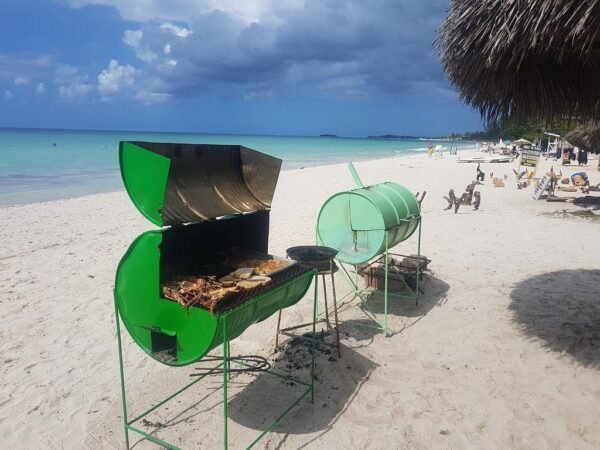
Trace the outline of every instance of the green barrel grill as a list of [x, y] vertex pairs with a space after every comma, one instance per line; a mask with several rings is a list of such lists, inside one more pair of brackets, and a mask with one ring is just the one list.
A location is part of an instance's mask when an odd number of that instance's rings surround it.
[[321, 244], [339, 250], [336, 259], [344, 263], [356, 265], [367, 262], [408, 238], [418, 229], [420, 221], [420, 206], [416, 197], [406, 188], [391, 181], [338, 193], [330, 197], [321, 208], [317, 222], [317, 238]]
[[[177, 303], [161, 296], [161, 285], [168, 274], [192, 275], [202, 271], [208, 275], [222, 276], [233, 268], [219, 259], [238, 248], [268, 256], [269, 210], [280, 170], [281, 160], [241, 146], [149, 143], [145, 142], [121, 142], [119, 150], [121, 173], [127, 192], [135, 206], [153, 223], [163, 228], [144, 232], [133, 242], [120, 262], [116, 275], [114, 294], [116, 306], [128, 332], [139, 346], [157, 361], [174, 366], [182, 366], [198, 361], [214, 348], [237, 337], [253, 324], [262, 321], [281, 309], [295, 304], [304, 296], [312, 281], [312, 272], [295, 265], [275, 276], [271, 285], [251, 295], [235, 299], [213, 313], [201, 307], [184, 308]], [[207, 262], [211, 255], [215, 260]]]

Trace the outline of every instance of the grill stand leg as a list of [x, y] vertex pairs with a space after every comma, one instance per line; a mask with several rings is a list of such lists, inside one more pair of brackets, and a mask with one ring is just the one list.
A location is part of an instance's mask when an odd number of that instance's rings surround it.
[[116, 327], [118, 348], [119, 362], [120, 377], [121, 389], [122, 400], [123, 414], [123, 419], [125, 438], [126, 449], [129, 450], [129, 435], [127, 411], [126, 400], [126, 392], [124, 376], [123, 357], [122, 350], [122, 346], [120, 324], [120, 317], [116, 301], [116, 297], [114, 301], [115, 307], [115, 311]]
[[[317, 302], [314, 307], [314, 312], [315, 316], [312, 325], [310, 322], [281, 329], [281, 321], [282, 311], [278, 311], [278, 317], [276, 331], [274, 351], [276, 351], [279, 346], [279, 338], [281, 334], [291, 337], [298, 337], [302, 340], [303, 336], [295, 336], [289, 333], [290, 331], [309, 326], [311, 325], [316, 326], [317, 323], [325, 322], [328, 330], [333, 330], [333, 327], [329, 318], [329, 311], [327, 293], [325, 279], [325, 274], [322, 274], [324, 296], [325, 312], [325, 319], [319, 319], [318, 298], [318, 292], [317, 288], [318, 280], [318, 273], [316, 273], [314, 277], [315, 283], [315, 301]], [[336, 336], [336, 345], [338, 357], [341, 357], [339, 330], [339, 325], [337, 307], [337, 300], [335, 286], [335, 280], [333, 266], [330, 271], [332, 287], [334, 316]]]
[[422, 224], [421, 218], [419, 218], [418, 237], [417, 261], [416, 278], [416, 291], [415, 304], [418, 305], [420, 293], [420, 287], [421, 267], [421, 257], [420, 259], [421, 253], [421, 222]]
[[316, 347], [316, 325], [318, 310], [318, 276], [316, 273], [314, 277], [315, 281], [313, 305], [312, 335], [311, 358], [310, 386], [311, 396], [311, 401], [314, 405], [314, 398], [315, 394], [314, 383], [315, 359]]
[[325, 274], [322, 274], [323, 288], [324, 299], [324, 303], [325, 311], [324, 309], [326, 324], [329, 330], [331, 327], [331, 325], [329, 321], [328, 306], [327, 292], [325, 280]]
[[[375, 324], [365, 324], [359, 321], [349, 320], [342, 322], [355, 325], [361, 327], [374, 328], [382, 331], [386, 337], [389, 336], [388, 331], [388, 298], [395, 298], [407, 300], [411, 300], [418, 304], [421, 292], [421, 276], [423, 272], [421, 258], [421, 246], [422, 218], [418, 217], [418, 224], [417, 239], [418, 237], [416, 269], [415, 271], [416, 281], [414, 287], [409, 286], [405, 280], [401, 279], [400, 280], [408, 291], [409, 295], [401, 294], [393, 292], [389, 292], [388, 280], [389, 260], [389, 247], [388, 235], [386, 232], [385, 243], [385, 252], [373, 260], [367, 263], [368, 267], [383, 260], [384, 270], [383, 278], [384, 284], [383, 289], [366, 287], [361, 289], [358, 283], [359, 269], [357, 264], [347, 265], [353, 267], [353, 272], [342, 263], [339, 264], [346, 280], [351, 287], [351, 291], [339, 300], [345, 304], [352, 302], [357, 296], [360, 302], [360, 307], [363, 311]], [[384, 313], [383, 322], [370, 308], [367, 301], [370, 294], [375, 292], [383, 294], [384, 302]], [[407, 257], [407, 255], [393, 254], [399, 256]]]
[[334, 316], [336, 333], [336, 341], [337, 345], [338, 357], [339, 359], [341, 356], [340, 344], [339, 329], [338, 315], [337, 304], [337, 299], [335, 287], [335, 280], [333, 270], [331, 272], [331, 278], [333, 297]]
[[281, 321], [281, 317], [282, 313], [280, 309], [278, 312], [278, 314], [277, 327], [275, 339], [275, 350], [278, 348], [279, 344], [280, 327]]
[[387, 318], [388, 310], [388, 273], [389, 265], [388, 242], [388, 232], [385, 235], [385, 242], [384, 265], [384, 324], [383, 328], [384, 336], [387, 337], [388, 335], [387, 329], [388, 321], [388, 316]]
[[223, 429], [224, 449], [227, 450], [228, 448], [228, 395], [227, 391], [228, 383], [228, 370], [230, 367], [229, 348], [230, 350], [227, 334], [227, 321], [226, 316], [223, 320], [223, 335], [224, 339], [223, 348], [223, 406], [224, 424]]

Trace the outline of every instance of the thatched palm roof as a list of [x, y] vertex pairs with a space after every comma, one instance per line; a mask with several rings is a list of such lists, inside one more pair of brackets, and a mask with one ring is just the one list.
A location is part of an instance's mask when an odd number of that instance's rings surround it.
[[452, 0], [447, 19], [440, 29], [435, 45], [450, 80], [466, 103], [476, 108], [488, 119], [507, 117], [596, 117], [600, 117], [600, 0]]
[[596, 153], [600, 153], [600, 122], [590, 122], [570, 132], [566, 136], [567, 140], [576, 146]]

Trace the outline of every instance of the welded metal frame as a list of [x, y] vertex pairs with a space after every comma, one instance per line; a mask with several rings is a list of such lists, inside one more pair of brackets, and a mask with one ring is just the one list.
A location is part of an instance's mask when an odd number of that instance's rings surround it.
[[[401, 280], [410, 294], [406, 295], [390, 292], [388, 288], [389, 262], [390, 251], [388, 245], [388, 232], [393, 229], [402, 226], [405, 221], [414, 220], [414, 216], [409, 219], [400, 220], [400, 223], [386, 230], [385, 237], [385, 251], [368, 262], [363, 270], [383, 259], [384, 263], [384, 290], [367, 287], [359, 287], [358, 282], [359, 271], [358, 264], [348, 264], [337, 261], [342, 270], [351, 287], [352, 290], [339, 299], [340, 303], [349, 297], [353, 300], [357, 296], [360, 301], [360, 308], [374, 323], [373, 325], [361, 322], [350, 320], [340, 322], [343, 324], [351, 324], [364, 327], [373, 328], [383, 331], [385, 337], [389, 336], [388, 331], [388, 297], [394, 297], [403, 300], [413, 300], [417, 305], [420, 297], [420, 281], [422, 273], [420, 255], [421, 257], [421, 234], [422, 216], [419, 216], [417, 234], [418, 238], [417, 249], [416, 272], [416, 284], [414, 290], [403, 280]], [[368, 304], [368, 299], [374, 293], [383, 293], [384, 299], [384, 306], [383, 321], [379, 320], [376, 313], [372, 311]], [[319, 243], [319, 238], [317, 232], [317, 243]], [[407, 256], [403, 255], [394, 254], [397, 256]], [[349, 271], [348, 267], [354, 268]]]
[[[324, 316], [319, 314], [317, 301], [315, 317], [316, 321], [312, 324], [310, 322], [295, 325], [284, 328], [280, 328], [282, 309], [278, 313], [275, 342], [275, 350], [279, 349], [279, 337], [282, 335], [293, 339], [310, 340], [311, 338], [298, 333], [297, 331], [312, 325], [320, 324], [325, 324], [328, 331], [335, 332], [335, 344], [330, 344], [322, 342], [321, 345], [327, 345], [337, 349], [338, 359], [341, 355], [337, 299], [335, 284], [335, 274], [338, 270], [337, 265], [333, 264], [333, 258], [330, 262], [329, 270], [317, 270], [314, 276], [316, 283], [320, 274], [322, 278], [324, 301]], [[332, 287], [332, 300], [334, 320], [335, 326], [333, 326], [329, 317], [328, 295], [327, 294], [326, 275], [330, 275]]]
[[[119, 362], [121, 392], [123, 411], [123, 422], [126, 448], [130, 449], [129, 436], [129, 431], [135, 432], [150, 441], [165, 448], [173, 450], [182, 450], [174, 445], [135, 427], [134, 424], [191, 387], [215, 371], [222, 371], [223, 379], [222, 389], [223, 393], [223, 429], [224, 449], [228, 449], [228, 382], [231, 376], [230, 371], [230, 362], [247, 367], [253, 367], [243, 361], [230, 358], [230, 341], [227, 336], [227, 326], [228, 312], [223, 313], [220, 319], [224, 321], [224, 336], [222, 361], [209, 372], [199, 376], [195, 379], [131, 420], [128, 419], [123, 353], [121, 333], [120, 316], [115, 296], [114, 302]], [[306, 388], [285, 411], [269, 423], [261, 432], [246, 448], [251, 448], [270, 431], [309, 393], [313, 404], [315, 395], [314, 378], [316, 342], [316, 337], [318, 282], [317, 271], [313, 270], [314, 285], [311, 354], [310, 377], [308, 382], [271, 370], [262, 371], [271, 375], [302, 385]], [[265, 295], [272, 293], [275, 289], [281, 289], [294, 281], [293, 280], [279, 286]], [[248, 302], [260, 301], [261, 295]]]

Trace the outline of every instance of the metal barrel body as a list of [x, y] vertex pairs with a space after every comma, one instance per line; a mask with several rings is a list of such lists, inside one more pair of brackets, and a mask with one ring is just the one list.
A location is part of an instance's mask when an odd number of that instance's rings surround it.
[[364, 263], [385, 252], [387, 243], [388, 249], [409, 238], [417, 230], [420, 217], [420, 206], [414, 195], [406, 188], [395, 183], [388, 182], [338, 193], [329, 198], [321, 208], [317, 223], [317, 233], [320, 244], [339, 250], [336, 259], [344, 263], [355, 264]]
[[239, 336], [251, 325], [266, 319], [280, 309], [293, 305], [303, 298], [312, 281], [313, 272], [307, 272], [290, 283], [286, 283], [223, 313], [212, 313], [199, 307], [183, 308], [180, 304], [162, 297], [160, 291], [160, 248], [162, 241], [162, 234], [159, 229], [142, 233], [131, 245], [119, 264], [116, 276], [114, 293], [119, 313], [129, 333], [140, 347], [151, 356], [162, 363], [174, 366], [183, 366], [197, 361], [224, 342], [224, 329], [226, 325], [227, 340], [232, 340]]

